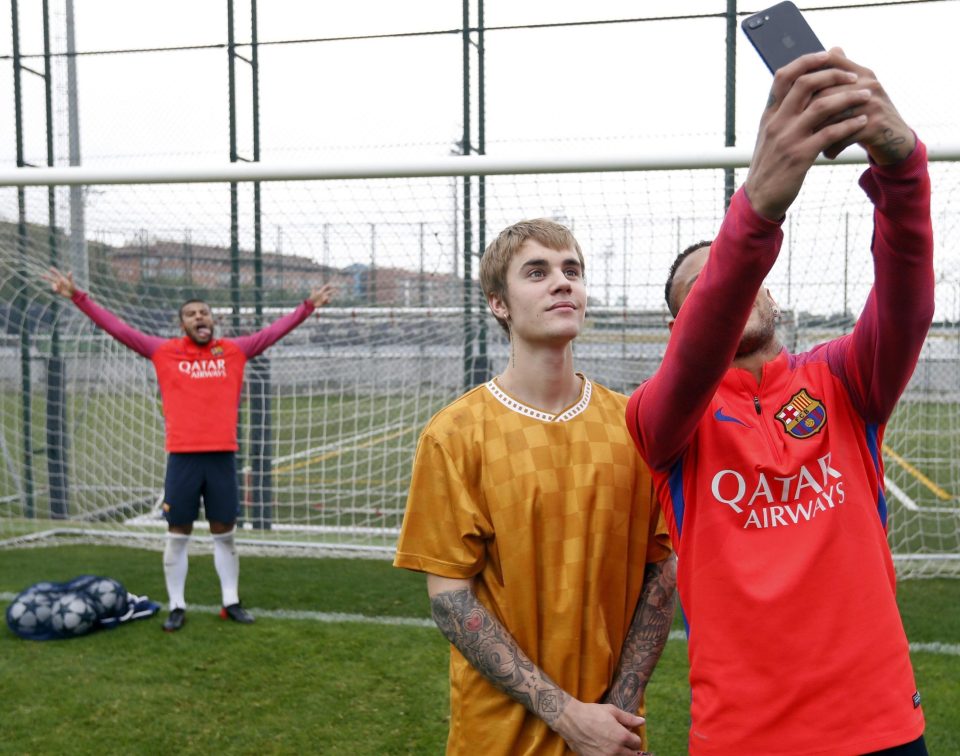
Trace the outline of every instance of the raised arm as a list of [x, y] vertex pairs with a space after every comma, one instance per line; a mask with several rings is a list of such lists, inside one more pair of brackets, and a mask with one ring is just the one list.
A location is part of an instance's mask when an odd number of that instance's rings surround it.
[[42, 277], [50, 284], [53, 292], [71, 300], [88, 318], [118, 341], [144, 357], [150, 358], [158, 347], [166, 340], [161, 337], [152, 336], [139, 331], [123, 321], [110, 311], [94, 303], [87, 293], [82, 291], [75, 286], [72, 273], [63, 274], [53, 266]]
[[315, 288], [307, 298], [293, 311], [275, 321], [265, 328], [255, 333], [238, 337], [232, 339], [248, 358], [255, 357], [282, 338], [307, 319], [315, 309], [324, 306], [330, 302], [334, 292], [334, 288], [328, 284], [323, 286]]
[[663, 561], [650, 563], [646, 565], [643, 585], [634, 616], [622, 649], [612, 684], [604, 698], [604, 702], [613, 704], [625, 712], [637, 712], [643, 694], [668, 638], [675, 608], [676, 568], [676, 556], [672, 555]]
[[874, 231], [871, 248], [874, 265], [874, 285], [851, 336], [827, 345], [831, 367], [845, 382], [859, 411], [868, 422], [886, 422], [914, 370], [934, 313], [933, 237], [930, 210], [930, 186], [925, 147], [903, 120], [873, 72], [845, 58], [840, 63], [858, 75], [857, 86], [867, 87], [874, 93], [862, 109], [868, 116], [867, 126], [850, 137], [868, 151], [872, 165], [862, 176], [859, 183], [874, 205]]
[[[915, 369], [934, 312], [934, 277], [932, 261], [933, 246], [929, 207], [929, 186], [924, 145], [919, 142], [912, 156], [893, 169], [871, 168], [860, 182], [875, 204], [872, 250], [875, 280], [864, 308], [851, 334], [824, 345], [832, 371], [844, 381], [859, 412], [867, 422], [886, 423]], [[900, 168], [899, 176], [890, 175]]]
[[627, 425], [650, 467], [659, 470], [668, 468], [684, 449], [733, 359], [762, 281], [775, 263], [782, 237], [778, 225], [799, 192], [808, 171], [820, 153], [862, 129], [867, 117], [853, 111], [871, 98], [869, 89], [848, 87], [856, 82], [858, 74], [836, 67], [843, 53], [834, 50], [803, 56], [777, 71], [760, 127], [745, 186], [734, 197], [705, 265], [679, 311], [661, 368], [632, 397], [627, 410]]
[[707, 408], [723, 376], [732, 363], [744, 328], [763, 280], [776, 259], [782, 238], [779, 224], [764, 219], [754, 211], [741, 189], [734, 197], [717, 237], [711, 245], [708, 259], [675, 319], [662, 363], [653, 376], [636, 390], [629, 400], [626, 413], [627, 425], [642, 455], [653, 470], [667, 469], [682, 452]]
[[641, 738], [631, 729], [642, 724], [644, 719], [608, 704], [588, 704], [575, 699], [563, 690], [519, 648], [515, 640], [502, 624], [474, 595], [471, 580], [446, 578], [428, 573], [427, 580], [433, 618], [442, 633], [491, 684], [521, 704], [560, 735], [577, 754], [585, 754], [635, 756], [641, 747]]

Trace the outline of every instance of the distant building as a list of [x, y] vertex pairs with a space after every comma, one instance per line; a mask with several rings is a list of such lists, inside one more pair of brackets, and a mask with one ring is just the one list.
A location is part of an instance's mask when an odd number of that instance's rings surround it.
[[[425, 273], [398, 268], [354, 264], [342, 269], [325, 266], [305, 257], [265, 252], [262, 256], [264, 288], [268, 290], [307, 290], [329, 283], [337, 287], [339, 303], [361, 306], [410, 307], [441, 307], [460, 306], [463, 300], [462, 279], [451, 274]], [[118, 280], [133, 284], [154, 282], [173, 283], [183, 286], [227, 289], [231, 283], [231, 267], [230, 250], [224, 247], [195, 244], [189, 241], [150, 240], [105, 250], [106, 256]], [[239, 274], [241, 287], [250, 288], [255, 283], [252, 253], [245, 249], [241, 255]]]
[[[210, 288], [228, 288], [231, 284], [231, 265], [230, 250], [224, 247], [195, 244], [189, 241], [151, 240], [106, 250], [106, 255], [117, 278], [126, 282], [136, 284], [155, 281], [177, 282], [182, 285]], [[305, 257], [265, 252], [262, 256], [263, 284], [266, 289], [283, 290], [308, 290], [329, 283], [341, 288], [351, 286], [351, 276], [338, 269], [321, 265]], [[250, 250], [242, 250], [238, 274], [241, 287], [252, 287], [254, 283], [254, 266]]]
[[448, 307], [461, 306], [463, 301], [463, 280], [459, 277], [446, 274], [413, 271], [401, 268], [381, 267], [372, 268], [362, 264], [354, 264], [344, 269], [343, 273], [350, 276], [351, 284], [350, 300], [366, 306], [411, 307]]

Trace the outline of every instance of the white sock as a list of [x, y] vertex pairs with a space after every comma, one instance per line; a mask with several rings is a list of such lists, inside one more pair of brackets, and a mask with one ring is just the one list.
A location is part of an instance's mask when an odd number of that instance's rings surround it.
[[238, 592], [239, 572], [239, 558], [235, 543], [235, 528], [227, 533], [213, 534], [214, 548], [214, 564], [221, 582], [222, 600], [223, 606], [229, 606], [239, 602]]
[[168, 596], [170, 610], [186, 608], [184, 595], [185, 591], [185, 585], [188, 569], [188, 562], [187, 547], [190, 536], [182, 534], [168, 532], [163, 558], [164, 573]]

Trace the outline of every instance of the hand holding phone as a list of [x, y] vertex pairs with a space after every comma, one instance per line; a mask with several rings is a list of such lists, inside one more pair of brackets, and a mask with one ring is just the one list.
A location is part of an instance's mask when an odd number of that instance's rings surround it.
[[769, 69], [773, 74], [778, 69], [805, 54], [822, 51], [825, 49], [796, 6], [793, 2], [783, 2], [748, 17], [741, 24], [742, 29]]

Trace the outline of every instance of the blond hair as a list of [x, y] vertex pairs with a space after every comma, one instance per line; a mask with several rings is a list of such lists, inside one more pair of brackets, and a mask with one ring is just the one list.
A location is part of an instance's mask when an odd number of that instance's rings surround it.
[[[525, 242], [532, 240], [551, 250], [563, 250], [570, 249], [576, 252], [580, 262], [581, 270], [586, 271], [581, 247], [568, 227], [549, 219], [539, 218], [518, 222], [502, 230], [496, 238], [488, 245], [481, 258], [479, 272], [480, 284], [485, 297], [495, 296], [502, 301], [507, 302], [507, 273], [510, 263]], [[498, 322], [509, 336], [509, 325], [507, 321], [494, 315]]]

